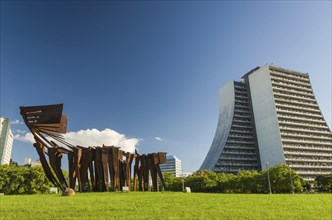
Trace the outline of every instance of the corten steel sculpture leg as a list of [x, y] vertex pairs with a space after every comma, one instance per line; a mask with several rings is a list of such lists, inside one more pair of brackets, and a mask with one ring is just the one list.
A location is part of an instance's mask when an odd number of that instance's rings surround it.
[[74, 165], [74, 153], [72, 152], [70, 152], [67, 154], [68, 158], [68, 170], [69, 184], [70, 188], [75, 189], [76, 176], [75, 174], [74, 167], [73, 163]]
[[63, 174], [61, 167], [61, 162], [63, 153], [69, 153], [69, 151], [57, 145], [55, 142], [51, 141], [51, 145], [52, 144], [54, 148], [48, 148], [48, 152], [49, 158], [50, 163], [58, 179], [62, 185], [66, 188], [68, 187], [68, 184]]
[[133, 186], [133, 191], [136, 192], [137, 188], [137, 178], [139, 174], [139, 155], [138, 155], [136, 150], [135, 149], [134, 159], [135, 157], [134, 172], [134, 178], [133, 183], [134, 181]]
[[91, 185], [91, 190], [94, 191], [95, 191], [96, 187], [96, 176], [95, 172], [96, 174], [95, 163], [95, 157], [96, 153], [95, 148], [90, 147], [91, 149], [92, 159], [89, 165], [89, 169]]
[[158, 155], [154, 153], [152, 154], [148, 154], [148, 162], [151, 175], [153, 187], [153, 190], [157, 192], [159, 191], [158, 180], [156, 167], [158, 162]]
[[109, 189], [109, 181], [108, 174], [109, 176], [108, 163], [108, 156], [110, 148], [111, 147], [105, 146], [103, 146], [102, 151], [102, 162], [103, 170], [104, 182], [105, 188], [108, 193]]
[[143, 181], [144, 175], [144, 171], [145, 167], [144, 169], [145, 166], [143, 162], [143, 155], [140, 155], [139, 157], [139, 161], [140, 163], [138, 176], [139, 184], [139, 191], [144, 191], [143, 188], [143, 187], [144, 179]]
[[114, 184], [114, 170], [113, 155], [113, 147], [115, 146], [111, 146], [108, 153], [108, 162], [109, 168], [110, 182], [111, 190], [114, 191], [115, 191]]
[[86, 176], [85, 171], [87, 174], [87, 171], [88, 167], [86, 165], [87, 157], [86, 153], [85, 148], [78, 146], [77, 147], [81, 149], [81, 159], [80, 163], [81, 161], [80, 173], [82, 189], [82, 192], [84, 192], [88, 191], [87, 183], [86, 179], [87, 175]]
[[118, 152], [118, 158], [119, 174], [119, 186], [121, 192], [123, 190], [123, 186], [125, 179], [124, 170], [123, 155], [123, 151], [119, 149]]
[[[74, 147], [74, 164], [73, 162], [74, 167], [75, 175], [77, 179], [79, 188], [79, 191], [82, 192], [82, 184], [80, 174], [80, 163], [81, 159], [82, 151], [81, 149], [76, 147], [75, 149]], [[75, 189], [74, 187], [73, 189]]]
[[85, 192], [87, 191], [91, 191], [90, 186], [88, 175], [88, 173], [89, 167], [92, 162], [93, 158], [93, 153], [92, 155], [91, 147], [88, 148], [80, 147], [82, 151], [81, 163], [81, 167], [80, 171], [82, 184], [83, 190], [81, 190]]
[[45, 156], [44, 146], [41, 146], [43, 145], [39, 143], [35, 143], [34, 146], [36, 149], [40, 159], [40, 161], [44, 170], [45, 174], [49, 180], [50, 180], [52, 184], [58, 187], [62, 190], [65, 190], [55, 177], [51, 171], [51, 168], [50, 168], [46, 159]]
[[64, 176], [61, 169], [61, 163], [62, 153], [61, 153], [59, 148], [50, 148], [48, 149], [49, 161], [51, 166], [62, 187], [63, 188], [65, 189], [68, 186]]
[[120, 173], [120, 190], [121, 192], [123, 190], [123, 186], [125, 186], [126, 178], [125, 171], [126, 173], [125, 167], [126, 169], [125, 163], [123, 161], [119, 161]]
[[112, 148], [111, 148], [113, 159], [112, 157], [113, 167], [113, 191], [120, 190], [120, 177], [119, 172], [120, 168], [119, 159], [119, 148], [115, 147], [114, 147]]
[[144, 153], [141, 157], [141, 167], [143, 175], [143, 179], [144, 191], [148, 191], [149, 187], [149, 171], [148, 160], [148, 156], [145, 154]]
[[100, 192], [104, 191], [105, 187], [104, 186], [103, 167], [102, 160], [102, 151], [101, 147], [96, 147], [95, 152], [96, 152], [95, 159], [95, 163], [96, 181], [96, 191]]
[[162, 164], [167, 162], [166, 155], [168, 153], [164, 152], [158, 152], [158, 159], [159, 161], [156, 167], [157, 173], [158, 171], [159, 178], [161, 182], [164, 189], [164, 190], [166, 189], [165, 184], [165, 182], [160, 168], [159, 164]]
[[126, 177], [127, 181], [126, 182], [126, 186], [130, 187], [129, 188], [130, 191], [131, 181], [131, 167], [134, 156], [135, 155], [128, 152], [126, 154]]

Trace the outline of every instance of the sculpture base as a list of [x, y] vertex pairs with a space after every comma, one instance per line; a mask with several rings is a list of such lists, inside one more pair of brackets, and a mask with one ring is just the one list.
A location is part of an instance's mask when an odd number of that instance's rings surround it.
[[74, 190], [70, 188], [66, 188], [66, 189], [62, 194], [62, 196], [74, 196], [75, 195], [75, 191]]

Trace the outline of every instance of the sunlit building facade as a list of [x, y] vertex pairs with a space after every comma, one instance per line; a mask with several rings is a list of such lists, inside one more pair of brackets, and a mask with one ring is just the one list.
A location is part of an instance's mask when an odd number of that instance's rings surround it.
[[308, 74], [267, 65], [262, 67], [258, 67], [245, 74], [240, 82], [230, 82], [220, 89], [220, 97], [221, 101], [219, 118], [215, 136], [209, 151], [200, 169], [206, 169], [218, 172], [235, 173], [241, 170], [260, 170], [265, 168], [267, 163], [270, 168], [280, 162], [288, 165], [307, 181], [312, 182], [317, 175], [332, 173], [332, 134], [320, 110], [314, 95]]
[[9, 119], [5, 118], [0, 118], [0, 163], [3, 164], [9, 164], [10, 162], [11, 155], [14, 137], [10, 127], [10, 123]]
[[181, 160], [176, 157], [177, 156], [171, 155], [167, 155], [167, 162], [162, 164], [160, 164], [160, 168], [163, 173], [165, 172], [172, 173], [174, 176], [179, 177], [181, 176], [182, 172], [182, 167]]

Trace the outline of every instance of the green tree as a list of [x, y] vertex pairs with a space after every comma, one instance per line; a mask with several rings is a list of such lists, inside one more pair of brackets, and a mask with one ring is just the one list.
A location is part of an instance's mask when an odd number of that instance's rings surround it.
[[[232, 174], [218, 173], [207, 170], [198, 171], [192, 175], [185, 178], [185, 186], [189, 186], [193, 192], [210, 192], [233, 193], [268, 193], [269, 191], [268, 185], [267, 170], [263, 170], [259, 172], [254, 170], [254, 171], [243, 170], [238, 172], [237, 175]], [[304, 189], [310, 190], [310, 185], [299, 176], [295, 171], [290, 169], [286, 164], [278, 164], [277, 165], [269, 169], [272, 191], [276, 193], [281, 193], [300, 192]], [[182, 179], [174, 176], [169, 173], [165, 173], [164, 176], [166, 184], [166, 190], [173, 191], [181, 191], [182, 187]], [[325, 182], [321, 184], [326, 185]]]
[[46, 193], [52, 185], [46, 177], [41, 166], [31, 167], [18, 166], [0, 165], [0, 192], [7, 194], [29, 194], [42, 193]]
[[222, 173], [218, 174], [217, 190], [218, 192], [227, 193], [232, 193], [236, 191], [236, 176], [233, 174], [229, 174]]
[[260, 188], [261, 188], [260, 185], [259, 178], [257, 178], [261, 175], [256, 171], [253, 171], [243, 170], [238, 172], [235, 181], [235, 191], [239, 193], [258, 193]]
[[[303, 189], [301, 178], [295, 171], [290, 169], [287, 164], [277, 164], [269, 169], [271, 184], [272, 191], [276, 193], [290, 193], [294, 191], [297, 192], [301, 192]], [[265, 169], [263, 173], [267, 172], [266, 171]]]
[[[163, 176], [165, 183], [165, 190], [168, 191], [182, 191], [182, 179], [180, 177], [176, 177], [171, 173], [165, 172], [164, 171]], [[161, 184], [160, 182], [160, 187], [162, 187]]]
[[317, 185], [318, 191], [323, 192], [332, 192], [332, 174], [328, 174], [326, 175], [320, 175], [315, 178], [315, 180]]
[[215, 172], [207, 170], [203, 170], [205, 171], [199, 171], [192, 175], [185, 178], [185, 185], [190, 187], [192, 192], [216, 192], [217, 190], [218, 175]]

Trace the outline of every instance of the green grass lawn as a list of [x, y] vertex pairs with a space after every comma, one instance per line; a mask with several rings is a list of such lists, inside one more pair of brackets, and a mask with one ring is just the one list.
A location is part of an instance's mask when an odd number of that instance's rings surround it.
[[15, 219], [127, 219], [302, 219], [317, 219], [321, 220], [325, 219], [332, 220], [332, 194], [278, 194], [274, 195], [254, 194], [221, 194], [189, 193], [161, 192], [157, 193], [145, 192], [131, 192], [129, 193], [78, 193], [73, 197], [65, 197], [58, 195], [32, 195], [10, 196], [0, 196], [0, 220]]

